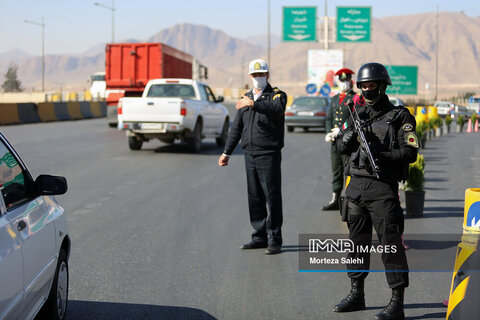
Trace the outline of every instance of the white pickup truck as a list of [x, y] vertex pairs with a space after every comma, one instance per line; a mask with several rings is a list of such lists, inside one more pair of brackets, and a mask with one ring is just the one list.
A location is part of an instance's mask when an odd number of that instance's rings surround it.
[[201, 150], [201, 139], [206, 138], [215, 138], [218, 146], [222, 146], [226, 143], [229, 127], [229, 113], [221, 103], [223, 99], [222, 95], [216, 98], [209, 87], [205, 84], [194, 80], [182, 79], [155, 79], [148, 82], [141, 98], [131, 98], [125, 97], [120, 99], [118, 109], [119, 129], [127, 131], [128, 143], [131, 150], [140, 150], [143, 143], [152, 139], [158, 139], [166, 143], [172, 143], [177, 139], [188, 144], [190, 151], [197, 152]]

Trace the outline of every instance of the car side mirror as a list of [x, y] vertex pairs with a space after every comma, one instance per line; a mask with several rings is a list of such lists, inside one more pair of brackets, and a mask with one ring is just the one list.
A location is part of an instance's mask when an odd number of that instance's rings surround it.
[[217, 96], [216, 101], [218, 103], [223, 102], [224, 101], [224, 97], [222, 96]]
[[41, 195], [60, 195], [66, 193], [68, 189], [67, 182], [66, 178], [61, 176], [39, 175], [35, 181], [38, 193]]

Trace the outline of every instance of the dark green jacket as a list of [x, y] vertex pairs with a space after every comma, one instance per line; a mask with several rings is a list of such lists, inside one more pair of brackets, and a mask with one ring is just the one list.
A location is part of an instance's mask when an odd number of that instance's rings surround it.
[[343, 124], [350, 116], [347, 107], [347, 101], [354, 98], [355, 93], [352, 89], [347, 92], [345, 97], [340, 106], [340, 93], [331, 98], [331, 102], [330, 107], [327, 114], [326, 121], [326, 133], [329, 133], [332, 129], [336, 127], [341, 128]]

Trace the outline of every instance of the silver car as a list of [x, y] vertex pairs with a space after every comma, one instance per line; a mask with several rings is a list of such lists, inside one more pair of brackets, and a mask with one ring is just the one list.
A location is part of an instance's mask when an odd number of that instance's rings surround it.
[[64, 177], [41, 175], [34, 181], [21, 158], [0, 132], [0, 188], [2, 196], [0, 198], [0, 319], [32, 319], [38, 314], [43, 314], [46, 318], [61, 320], [65, 318], [68, 298], [68, 260], [70, 252], [70, 239], [64, 209], [58, 204], [53, 195], [62, 194], [67, 191], [67, 183]]
[[330, 98], [318, 96], [302, 96], [304, 97], [299, 97], [294, 100], [292, 105], [285, 111], [285, 120], [288, 132], [293, 132], [295, 127], [301, 127], [306, 132], [311, 128], [320, 128], [325, 130], [326, 117], [330, 103]]

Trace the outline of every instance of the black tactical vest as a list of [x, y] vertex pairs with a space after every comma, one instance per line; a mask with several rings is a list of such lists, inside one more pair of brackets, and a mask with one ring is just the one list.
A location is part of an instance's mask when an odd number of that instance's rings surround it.
[[[387, 152], [398, 147], [397, 137], [398, 125], [396, 121], [402, 109], [394, 107], [392, 110], [382, 113], [371, 119], [364, 121], [363, 128], [367, 141], [368, 141], [374, 157], [383, 152]], [[374, 174], [367, 157], [361, 156], [360, 147], [357, 150], [351, 154], [346, 170], [349, 175], [363, 176], [375, 178]], [[381, 166], [379, 171], [380, 180], [391, 182], [405, 180], [408, 175], [408, 165], [390, 162], [388, 163], [378, 163], [376, 158], [377, 165]]]

